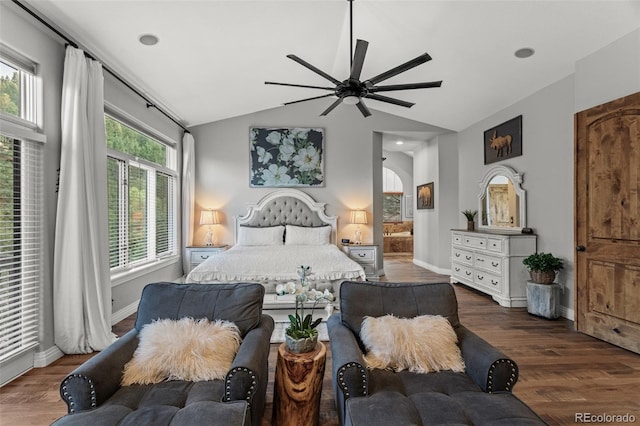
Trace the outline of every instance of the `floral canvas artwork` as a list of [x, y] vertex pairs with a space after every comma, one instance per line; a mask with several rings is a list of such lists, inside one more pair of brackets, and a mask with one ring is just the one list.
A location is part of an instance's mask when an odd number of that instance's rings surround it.
[[250, 128], [250, 187], [317, 187], [324, 186], [324, 129], [300, 128]]

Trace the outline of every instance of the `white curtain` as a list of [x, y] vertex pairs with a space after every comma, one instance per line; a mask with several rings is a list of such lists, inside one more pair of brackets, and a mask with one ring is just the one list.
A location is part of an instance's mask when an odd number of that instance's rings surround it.
[[108, 248], [108, 239], [106, 149], [104, 115], [104, 80], [101, 63], [85, 58], [83, 51], [69, 46], [66, 51], [64, 70], [61, 112], [62, 130], [59, 189], [56, 220], [54, 262], [54, 319], [55, 343], [65, 353], [87, 353], [103, 349], [115, 340], [111, 330], [111, 291]]
[[[182, 204], [183, 208], [182, 217], [182, 228], [183, 242], [184, 246], [190, 246], [193, 241], [193, 205], [195, 197], [195, 177], [194, 173], [195, 169], [195, 158], [194, 137], [189, 133], [185, 133], [183, 137], [182, 176]], [[182, 250], [183, 267], [183, 271], [188, 271], [190, 260], [188, 259], [186, 250]]]

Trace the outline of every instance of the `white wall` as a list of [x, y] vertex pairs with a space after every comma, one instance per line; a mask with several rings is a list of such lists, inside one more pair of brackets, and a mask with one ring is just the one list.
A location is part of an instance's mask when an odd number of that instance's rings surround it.
[[[565, 268], [559, 277], [564, 289], [562, 300], [563, 315], [573, 319], [574, 296], [574, 217], [573, 208], [574, 186], [574, 113], [611, 100], [640, 91], [640, 29], [575, 63], [575, 73], [545, 88], [460, 132], [458, 136], [459, 142], [459, 210], [477, 209], [478, 182], [489, 167], [483, 164], [482, 140], [484, 131], [518, 115], [523, 114], [523, 155], [500, 162], [524, 174], [523, 187], [527, 192], [527, 224], [538, 236], [538, 251], [552, 252], [565, 261]], [[458, 215], [459, 227], [465, 225], [462, 216]]]
[[458, 188], [457, 133], [448, 133], [431, 139], [421, 149], [414, 151], [414, 200], [417, 200], [416, 187], [425, 183], [434, 182], [434, 209], [414, 209], [414, 263], [442, 274], [448, 274], [450, 269], [450, 229], [455, 227], [457, 214], [458, 198]]
[[579, 112], [621, 97], [640, 91], [640, 29], [637, 29], [606, 47], [576, 62], [575, 71], [575, 102], [574, 111]]
[[[317, 127], [325, 129], [325, 186], [320, 188], [299, 188], [318, 201], [327, 203], [327, 214], [339, 216], [338, 238], [354, 238], [355, 226], [348, 223], [349, 211], [358, 208], [367, 210], [369, 222], [363, 229], [363, 242], [374, 242], [374, 229], [378, 229], [376, 243], [382, 244], [381, 196], [378, 205], [374, 203], [374, 194], [379, 194], [382, 190], [382, 131], [423, 131], [434, 130], [433, 126], [405, 119], [374, 110], [371, 117], [363, 118], [356, 108], [344, 105], [339, 107], [326, 117], [319, 117], [319, 113], [326, 107], [327, 100], [306, 102], [197, 126], [191, 129], [196, 142], [196, 217], [202, 208], [211, 208], [222, 210], [224, 223], [217, 229], [220, 242], [233, 244], [233, 216], [245, 214], [247, 204], [258, 200], [275, 188], [249, 188], [249, 128], [254, 126], [265, 127]], [[194, 224], [194, 242], [202, 242], [207, 229]]]

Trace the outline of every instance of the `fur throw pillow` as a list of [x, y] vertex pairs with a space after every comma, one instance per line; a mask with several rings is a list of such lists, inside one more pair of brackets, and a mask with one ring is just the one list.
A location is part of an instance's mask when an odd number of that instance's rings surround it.
[[123, 378], [121, 382], [123, 386], [134, 384], [153, 384], [168, 380], [204, 381], [224, 378], [229, 370], [241, 343], [241, 339], [238, 327], [232, 322], [221, 320], [211, 322], [207, 319], [183, 318], [179, 320], [162, 319], [145, 325], [139, 333], [139, 344], [132, 359], [125, 365]]
[[408, 319], [388, 315], [381, 317], [365, 317], [361, 328], [360, 337], [368, 352], [364, 357], [368, 368], [390, 369], [397, 371], [407, 370], [417, 373], [436, 372], [442, 370], [451, 370], [455, 372], [464, 372], [465, 367], [457, 341], [457, 336], [448, 320], [441, 316], [424, 315]]

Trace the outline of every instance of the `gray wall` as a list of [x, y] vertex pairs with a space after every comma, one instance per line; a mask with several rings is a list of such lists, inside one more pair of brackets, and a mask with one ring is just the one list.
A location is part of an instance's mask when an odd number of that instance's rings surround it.
[[[47, 138], [44, 150], [44, 207], [45, 215], [42, 239], [44, 244], [40, 326], [40, 345], [35, 354], [35, 365], [47, 365], [59, 355], [54, 345], [53, 330], [52, 277], [57, 195], [56, 191], [57, 171], [60, 165], [60, 110], [65, 47], [63, 41], [12, 3], [2, 1], [0, 5], [0, 39], [6, 44], [38, 64], [38, 74], [42, 81], [43, 95], [43, 131]], [[162, 134], [178, 143], [178, 152], [181, 153], [182, 130], [153, 109], [147, 109], [144, 100], [127, 89], [105, 72], [105, 100], [138, 119]], [[147, 283], [158, 280], [169, 280], [182, 276], [181, 262], [177, 258], [175, 263], [152, 271], [141, 271], [134, 277], [130, 277], [120, 280], [120, 284], [113, 288], [113, 305], [114, 319], [118, 317], [118, 312], [132, 313], [135, 309], [142, 287]], [[34, 363], [34, 354], [27, 354], [13, 359], [16, 364], [25, 365]], [[3, 365], [3, 377], [9, 367]]]
[[[524, 174], [523, 188], [527, 191], [527, 224], [538, 236], [538, 251], [552, 252], [565, 260], [565, 269], [561, 272], [560, 280], [564, 287], [562, 302], [563, 315], [573, 318], [574, 294], [574, 214], [573, 210], [574, 184], [574, 133], [573, 122], [575, 113], [620, 97], [640, 91], [640, 30], [636, 30], [608, 46], [577, 62], [574, 73], [460, 132], [458, 136], [459, 152], [459, 189], [458, 210], [477, 209], [478, 182], [490, 166], [483, 165], [482, 139], [483, 131], [518, 115], [523, 115], [523, 155], [500, 162]], [[464, 227], [464, 219], [458, 212], [458, 227]]]
[[[433, 126], [377, 111], [369, 118], [363, 118], [355, 107], [342, 105], [326, 117], [319, 117], [319, 113], [326, 107], [327, 100], [307, 102], [273, 109], [198, 126], [191, 129], [196, 142], [196, 218], [202, 208], [215, 208], [223, 213], [223, 224], [217, 227], [219, 241], [229, 244], [233, 243], [233, 216], [245, 214], [248, 203], [255, 202], [275, 188], [249, 188], [249, 128], [254, 126], [265, 127], [302, 127], [325, 128], [325, 186], [320, 188], [300, 188], [319, 202], [327, 203], [327, 214], [339, 216], [338, 238], [354, 238], [355, 226], [348, 223], [350, 210], [359, 208], [367, 210], [369, 223], [362, 227], [364, 241], [382, 244], [381, 197], [373, 197], [382, 192], [382, 131], [423, 131], [434, 130]], [[201, 243], [205, 236], [206, 227], [199, 227], [196, 222], [194, 226], [194, 242]]]
[[455, 227], [458, 213], [458, 176], [457, 133], [449, 133], [435, 137], [428, 141], [421, 149], [414, 152], [414, 200], [417, 200], [416, 187], [434, 181], [434, 209], [428, 209], [414, 210], [414, 263], [439, 273], [448, 273], [450, 266], [449, 257], [450, 251], [450, 229]]

